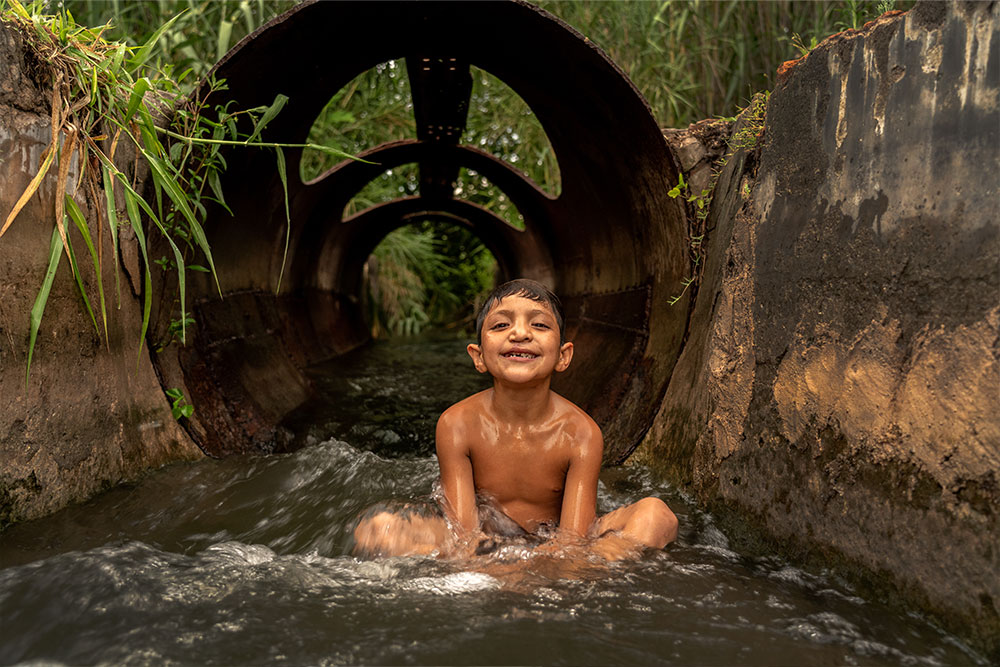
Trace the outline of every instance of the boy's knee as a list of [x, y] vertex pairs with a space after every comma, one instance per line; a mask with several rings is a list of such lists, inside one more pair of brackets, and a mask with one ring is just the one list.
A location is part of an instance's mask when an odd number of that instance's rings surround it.
[[662, 548], [676, 539], [678, 528], [678, 521], [675, 515], [662, 500], [652, 497], [647, 497], [637, 502], [635, 506], [635, 520], [637, 531], [641, 533], [644, 542], [649, 546], [657, 548]]
[[448, 528], [443, 519], [414, 515], [404, 516], [388, 511], [383, 510], [374, 512], [360, 520], [354, 531], [354, 545], [351, 553], [356, 556], [368, 558], [394, 556], [430, 555], [443, 546], [448, 538]]
[[386, 533], [392, 530], [398, 519], [395, 515], [387, 512], [381, 512], [371, 516], [363, 518], [358, 524], [355, 530], [355, 535], [361, 534], [368, 535], [378, 535]]
[[398, 521], [397, 517], [384, 511], [361, 519], [353, 532], [355, 542], [353, 552], [357, 555], [377, 555], [385, 549], [388, 536], [392, 534]]

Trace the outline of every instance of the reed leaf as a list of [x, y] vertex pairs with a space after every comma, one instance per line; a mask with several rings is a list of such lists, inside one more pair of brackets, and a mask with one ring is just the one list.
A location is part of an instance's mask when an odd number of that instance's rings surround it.
[[124, 175], [119, 172], [116, 175], [125, 187], [123, 191], [126, 207], [126, 211], [140, 248], [143, 260], [143, 311], [137, 360], [137, 369], [142, 358], [141, 354], [147, 331], [150, 317], [152, 293], [151, 274], [145, 234], [142, 228], [137, 202], [145, 203], [130, 187]]
[[27, 21], [31, 21], [31, 15], [27, 11], [23, 5], [19, 0], [9, 0], [12, 9], [18, 16]]
[[216, 55], [216, 60], [220, 60], [225, 54], [228, 51], [234, 23], [223, 18], [220, 22], [217, 40]]
[[230, 215], [234, 215], [225, 200], [224, 194], [222, 190], [220, 178], [218, 170], [212, 168], [206, 176], [210, 189], [214, 196], [214, 201], [223, 207]]
[[119, 310], [121, 306], [121, 295], [119, 273], [118, 220], [114, 188], [114, 180], [109, 169], [105, 168], [102, 172], [103, 187], [106, 203], [108, 224], [112, 241], [112, 249], [115, 271], [115, 285]]
[[145, 150], [140, 149], [144, 157], [150, 165], [153, 178], [165, 192], [190, 225], [190, 231], [197, 244], [204, 254], [209, 264], [219, 294], [222, 295], [220, 286], [209, 244], [203, 229], [192, 212], [184, 192], [175, 180], [169, 175], [169, 170], [161, 159]]
[[[186, 320], [185, 315], [186, 287], [186, 277], [185, 264], [182, 253], [171, 235], [146, 201], [142, 198], [129, 185], [125, 184], [126, 196], [130, 198], [138, 207], [142, 209], [164, 236], [171, 248], [177, 268], [179, 297], [182, 316], [181, 321], [181, 342], [186, 344]], [[160, 178], [154, 172], [154, 179]], [[137, 225], [133, 219], [133, 229]], [[148, 260], [146, 268], [149, 273]], [[133, 214], [130, 210], [130, 219]]]
[[[58, 172], [56, 186], [55, 213], [56, 225], [68, 256], [70, 251], [64, 224], [64, 207], [65, 201], [61, 194], [65, 193], [71, 159], [74, 152], [77, 138], [77, 131], [71, 129], [60, 152]], [[73, 265], [74, 274], [77, 268]]]
[[[70, 195], [65, 194], [65, 206], [70, 218], [73, 220], [85, 243], [91, 256], [98, 288], [105, 339], [107, 339], [107, 315], [104, 291], [99, 259], [90, 235], [87, 223], [79, 207]], [[82, 284], [78, 279], [78, 284], [83, 292]]]
[[282, 261], [276, 288], [275, 293], [279, 293], [287, 258], [289, 244], [291, 220], [290, 215], [290, 209], [288, 195], [287, 176], [286, 163], [283, 151], [281, 147], [275, 148], [278, 173], [282, 184], [284, 197], [284, 205], [286, 217], [284, 251], [283, 249]]
[[99, 339], [100, 337], [100, 329], [97, 322], [82, 280], [82, 275], [79, 269], [73, 248], [69, 241], [69, 235], [66, 236], [67, 244], [66, 249], [70, 259], [73, 276], [83, 301], [86, 310], [91, 319]]
[[57, 229], [53, 228], [50, 241], [49, 257], [47, 269], [30, 314], [29, 340], [26, 369], [25, 385], [27, 388], [30, 375], [30, 369], [38, 332], [44, 311], [58, 267], [62, 252], [62, 241]]
[[250, 144], [255, 141], [262, 131], [270, 121], [274, 119], [288, 101], [288, 97], [282, 94], [278, 94], [270, 106], [266, 108], [263, 114], [257, 122], [251, 134], [244, 143]]
[[0, 236], [1, 238], [33, 195], [37, 190], [52, 164], [56, 152], [52, 143], [46, 150], [44, 158], [38, 171], [29, 183], [25, 190], [21, 195], [6, 219], [2, 228], [0, 228]]
[[135, 84], [132, 91], [125, 114], [123, 118], [122, 122], [127, 124], [138, 109], [146, 92], [150, 89], [152, 84], [147, 77], [141, 77]]
[[132, 57], [128, 60], [128, 70], [134, 71], [144, 64], [149, 57], [153, 48], [157, 43], [162, 35], [172, 27], [185, 13], [181, 12], [157, 28], [145, 43], [137, 49]]

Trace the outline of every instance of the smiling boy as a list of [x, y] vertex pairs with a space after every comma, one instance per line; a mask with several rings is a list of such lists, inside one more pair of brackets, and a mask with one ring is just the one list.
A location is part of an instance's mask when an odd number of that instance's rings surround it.
[[497, 532], [508, 535], [513, 531], [553, 538], [551, 547], [578, 545], [608, 559], [622, 558], [644, 547], [661, 548], [677, 537], [677, 518], [660, 499], [647, 498], [597, 518], [596, 513], [597, 484], [602, 460], [603, 440], [599, 426], [581, 409], [550, 389], [552, 374], [566, 370], [573, 358], [573, 344], [562, 340], [563, 322], [558, 298], [538, 282], [521, 279], [497, 287], [487, 299], [477, 318], [478, 342], [466, 347], [478, 372], [491, 374], [494, 386], [458, 402], [440, 416], [436, 430], [436, 445], [444, 500], [443, 517], [382, 511], [362, 519], [355, 531], [356, 552], [376, 555], [459, 554], [491, 540]]

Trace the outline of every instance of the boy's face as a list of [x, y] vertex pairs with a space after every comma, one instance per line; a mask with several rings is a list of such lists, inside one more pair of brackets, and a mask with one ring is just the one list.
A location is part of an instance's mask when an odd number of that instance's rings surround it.
[[548, 304], [522, 296], [506, 296], [494, 305], [483, 320], [481, 344], [470, 344], [467, 349], [477, 370], [482, 373], [488, 372], [497, 380], [519, 384], [548, 379], [553, 373], [564, 370], [569, 366], [573, 353], [573, 343], [560, 343], [561, 336], [555, 316]]

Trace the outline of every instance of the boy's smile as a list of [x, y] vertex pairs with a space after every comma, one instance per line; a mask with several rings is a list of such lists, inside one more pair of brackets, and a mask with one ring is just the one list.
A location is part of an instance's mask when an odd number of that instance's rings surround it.
[[572, 357], [572, 343], [561, 343], [561, 334], [554, 314], [548, 305], [523, 296], [512, 295], [504, 298], [490, 310], [483, 322], [481, 344], [469, 344], [468, 350], [477, 369], [481, 372], [489, 372], [496, 380], [520, 384], [547, 380], [551, 374], [566, 369]]
[[501, 355], [509, 359], [530, 361], [540, 356], [520, 347], [515, 347]]

